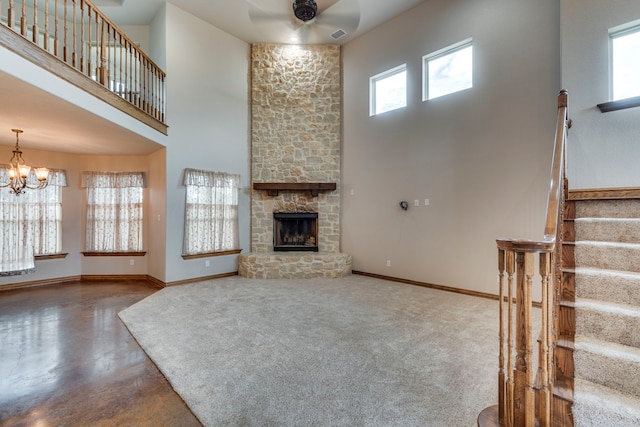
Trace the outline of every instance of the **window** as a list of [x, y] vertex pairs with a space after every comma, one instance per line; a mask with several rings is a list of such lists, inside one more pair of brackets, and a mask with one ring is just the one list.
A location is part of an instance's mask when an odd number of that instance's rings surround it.
[[610, 31], [611, 45], [611, 82], [612, 100], [617, 100], [640, 96], [640, 25], [634, 25], [636, 26], [616, 29]]
[[448, 47], [427, 55], [423, 56], [423, 101], [429, 100], [473, 87], [473, 81], [472, 40], [468, 39]]
[[[27, 190], [17, 197], [10, 189], [0, 189], [0, 250], [0, 263], [13, 262], [22, 256], [19, 251], [19, 247], [30, 247], [35, 255], [45, 255], [60, 254], [62, 250], [62, 187], [67, 185], [65, 171], [59, 170], [49, 170], [48, 186], [43, 189], [35, 190]], [[28, 178], [30, 185], [37, 184], [33, 169]], [[8, 174], [8, 170], [0, 167], [0, 175]]]
[[86, 187], [87, 195], [85, 250], [89, 252], [111, 253], [126, 252], [141, 252], [143, 248], [143, 190], [145, 185], [143, 172], [83, 172], [83, 186]]
[[404, 64], [384, 72], [370, 78], [370, 116], [372, 116], [407, 106], [407, 97], [406, 93], [407, 87], [407, 79], [406, 64]]
[[240, 182], [240, 175], [192, 169], [186, 169], [184, 175], [184, 184], [186, 188], [185, 225], [183, 247], [183, 256], [237, 250], [239, 245], [238, 232], [238, 190]]

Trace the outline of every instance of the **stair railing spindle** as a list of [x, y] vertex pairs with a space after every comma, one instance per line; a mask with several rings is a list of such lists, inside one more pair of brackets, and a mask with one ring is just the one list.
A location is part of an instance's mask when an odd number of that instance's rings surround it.
[[7, 26], [12, 29], [13, 27], [14, 22], [14, 18], [13, 13], [14, 15], [13, 8], [13, 0], [9, 0], [8, 6], [7, 17]]
[[37, 44], [38, 42], [38, 34], [37, 15], [38, 11], [37, 4], [37, 0], [33, 0], [34, 2], [33, 24], [32, 27], [32, 41]]
[[58, 20], [59, 22], [58, 9], [58, 0], [55, 0], [54, 6], [55, 10], [54, 15], [54, 56], [59, 57], [59, 25]]
[[27, 19], [26, 4], [26, 0], [22, 0], [22, 6], [20, 22], [21, 35], [25, 37], [27, 36]]
[[549, 350], [550, 346], [550, 317], [552, 307], [549, 303], [549, 296], [552, 292], [551, 267], [551, 253], [541, 253], [539, 256], [540, 263], [539, 268], [541, 279], [542, 294], [541, 297], [541, 334], [539, 364], [540, 393], [539, 400], [539, 421], [540, 427], [551, 427], [551, 394], [552, 392], [549, 379], [550, 358], [550, 354]]
[[507, 405], [505, 413], [506, 421], [507, 426], [514, 426], [514, 406], [515, 392], [514, 369], [513, 362], [514, 364], [515, 343], [513, 330], [515, 329], [514, 320], [514, 312], [513, 308], [514, 302], [514, 294], [513, 290], [515, 282], [514, 276], [515, 270], [515, 253], [510, 250], [506, 250], [506, 266], [508, 286], [508, 327], [507, 331], [508, 335], [507, 378]]
[[499, 424], [504, 425], [505, 415], [505, 402], [504, 404], [506, 383], [505, 376], [505, 362], [504, 353], [505, 341], [504, 326], [505, 320], [504, 307], [505, 303], [504, 296], [505, 255], [505, 251], [499, 248], [498, 253], [498, 271], [499, 293], [499, 317], [500, 321], [499, 326], [499, 361], [498, 384], [499, 419]]
[[49, 0], [45, 0], [44, 19], [45, 19], [44, 28], [44, 49], [49, 52]]
[[68, 43], [67, 39], [68, 27], [68, 5], [67, 1], [69, 0], [64, 0], [63, 9], [64, 7], [63, 20], [64, 20], [63, 25], [63, 61], [68, 63]]

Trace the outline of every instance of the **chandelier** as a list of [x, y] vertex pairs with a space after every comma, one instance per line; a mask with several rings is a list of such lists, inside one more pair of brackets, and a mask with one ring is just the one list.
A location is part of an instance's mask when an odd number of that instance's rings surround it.
[[295, 0], [293, 4], [293, 8], [294, 14], [297, 18], [304, 22], [310, 21], [312, 19], [316, 16], [317, 8], [317, 3], [313, 0]]
[[16, 143], [10, 163], [8, 173], [8, 182], [0, 184], [0, 187], [8, 187], [17, 195], [23, 194], [25, 189], [41, 189], [47, 187], [47, 180], [49, 172], [48, 168], [33, 168], [37, 179], [37, 183], [30, 183], [28, 178], [32, 168], [26, 165], [22, 155], [19, 144], [19, 135], [24, 130], [16, 129], [11, 129], [16, 135]]

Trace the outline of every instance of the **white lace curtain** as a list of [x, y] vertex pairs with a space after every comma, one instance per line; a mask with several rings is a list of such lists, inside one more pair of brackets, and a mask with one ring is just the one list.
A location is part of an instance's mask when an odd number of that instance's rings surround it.
[[101, 172], [87, 171], [82, 174], [82, 185], [87, 191], [86, 236], [85, 249], [89, 252], [103, 252], [107, 253], [122, 252], [139, 252], [143, 250], [143, 190], [145, 186], [145, 172]]
[[238, 249], [239, 245], [238, 232], [238, 190], [240, 186], [240, 175], [234, 174], [194, 169], [185, 169], [183, 182], [187, 189], [185, 215], [185, 226], [183, 246], [183, 254], [187, 255], [207, 253]]
[[[67, 185], [65, 170], [50, 170], [48, 180], [48, 186], [43, 189], [33, 190], [26, 189], [24, 194], [17, 196], [7, 188], [0, 188], [0, 264], [5, 265], [19, 265], [21, 260], [24, 261], [25, 254], [45, 255], [58, 253], [62, 252], [62, 187]], [[8, 182], [8, 165], [0, 165], [0, 182]]]

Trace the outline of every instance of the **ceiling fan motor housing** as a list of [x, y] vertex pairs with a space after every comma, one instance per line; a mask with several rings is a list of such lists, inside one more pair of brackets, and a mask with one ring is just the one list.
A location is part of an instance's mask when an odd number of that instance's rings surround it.
[[316, 16], [317, 8], [317, 3], [313, 0], [295, 0], [293, 4], [293, 10], [296, 17], [304, 22], [306, 22], [312, 19]]

